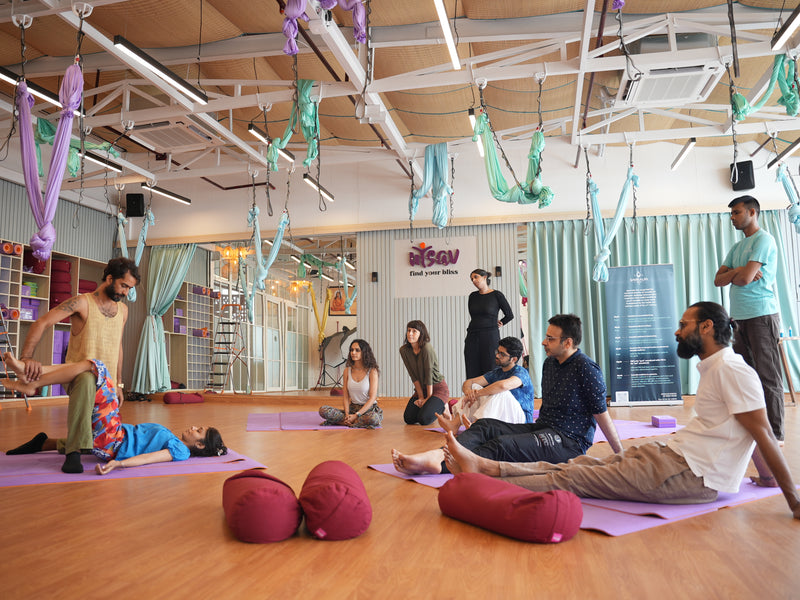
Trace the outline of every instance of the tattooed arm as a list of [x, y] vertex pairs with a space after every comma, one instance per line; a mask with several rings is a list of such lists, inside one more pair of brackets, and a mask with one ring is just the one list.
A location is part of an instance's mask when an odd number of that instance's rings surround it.
[[78, 322], [82, 325], [86, 321], [88, 308], [85, 297], [77, 296], [67, 300], [38, 319], [30, 327], [20, 354], [20, 358], [25, 364], [25, 380], [30, 381], [37, 381], [41, 375], [41, 363], [33, 359], [34, 353], [44, 333], [60, 321], [67, 317], [73, 317], [73, 327], [76, 323], [74, 317], [78, 316]]

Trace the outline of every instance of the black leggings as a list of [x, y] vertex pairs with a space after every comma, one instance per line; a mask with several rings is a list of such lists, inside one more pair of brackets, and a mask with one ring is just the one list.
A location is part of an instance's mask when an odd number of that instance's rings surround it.
[[420, 408], [413, 403], [418, 399], [416, 393], [411, 397], [404, 411], [404, 419], [405, 423], [410, 425], [414, 424], [429, 425], [436, 421], [436, 414], [441, 414], [444, 409], [445, 403], [449, 402], [449, 389], [446, 382], [442, 381], [433, 385], [433, 393], [426, 403]]
[[[517, 462], [532, 462], [545, 461], [551, 463], [559, 463], [566, 462], [584, 453], [577, 441], [563, 435], [550, 427], [535, 424], [513, 424], [494, 419], [479, 419], [465, 431], [457, 436], [458, 441], [466, 448], [480, 456], [498, 461]], [[448, 472], [445, 467], [442, 472]]]

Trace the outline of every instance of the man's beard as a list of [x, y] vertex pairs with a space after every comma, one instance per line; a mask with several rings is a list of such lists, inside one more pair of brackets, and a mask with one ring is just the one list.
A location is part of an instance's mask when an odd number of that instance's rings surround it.
[[112, 286], [106, 286], [105, 291], [106, 295], [115, 302], [119, 302], [126, 296], [123, 294], [119, 294], [115, 293]]
[[702, 341], [698, 333], [696, 332], [683, 339], [678, 339], [677, 354], [680, 358], [689, 359], [696, 355], [698, 355], [702, 349]]

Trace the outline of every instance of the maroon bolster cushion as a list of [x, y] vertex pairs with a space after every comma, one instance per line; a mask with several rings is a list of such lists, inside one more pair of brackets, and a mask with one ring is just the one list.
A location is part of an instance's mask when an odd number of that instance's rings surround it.
[[307, 528], [315, 538], [327, 540], [343, 540], [357, 537], [366, 531], [372, 519], [372, 508], [362, 481], [354, 470], [342, 461], [327, 461], [318, 465], [310, 472], [301, 489], [299, 500], [305, 515]]
[[251, 469], [237, 474], [227, 479], [223, 486], [223, 507], [227, 524], [236, 538], [242, 542], [263, 543], [282, 541], [294, 535], [302, 521], [302, 510], [294, 492], [287, 484], [261, 470]]
[[166, 404], [176, 404], [199, 403], [205, 402], [202, 394], [198, 393], [170, 392], [164, 393], [163, 402]]
[[72, 277], [69, 272], [61, 271], [55, 271], [55, 270], [51, 272], [51, 282], [60, 283], [71, 283]]
[[579, 530], [583, 514], [580, 499], [573, 493], [560, 490], [541, 492], [533, 492], [499, 479], [476, 473], [458, 473], [439, 490], [438, 502], [442, 513], [453, 518], [523, 541], [542, 543], [557, 543], [571, 539]]
[[60, 294], [72, 296], [72, 285], [67, 282], [51, 282], [50, 287], [50, 295]]
[[51, 259], [51, 272], [64, 272], [69, 273], [71, 270], [71, 264], [68, 260], [55, 259]]

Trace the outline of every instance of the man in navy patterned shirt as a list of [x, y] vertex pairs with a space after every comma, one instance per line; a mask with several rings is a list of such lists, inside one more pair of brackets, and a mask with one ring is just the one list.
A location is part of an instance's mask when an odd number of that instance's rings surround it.
[[[559, 463], [584, 454], [593, 443], [596, 424], [600, 426], [615, 453], [623, 451], [614, 425], [607, 411], [605, 382], [599, 366], [579, 349], [582, 334], [581, 321], [575, 314], [555, 315], [550, 319], [543, 345], [547, 358], [544, 363], [542, 377], [542, 406], [536, 423], [514, 424], [492, 419], [479, 419], [457, 437], [460, 444], [480, 456], [494, 460], [512, 462], [530, 462], [543, 461]], [[437, 448], [426, 452], [408, 455], [392, 450], [393, 462], [396, 469], [407, 474], [418, 474], [447, 472], [442, 448]], [[439, 423], [447, 430], [456, 433], [460, 424], [457, 420], [439, 415]]]

